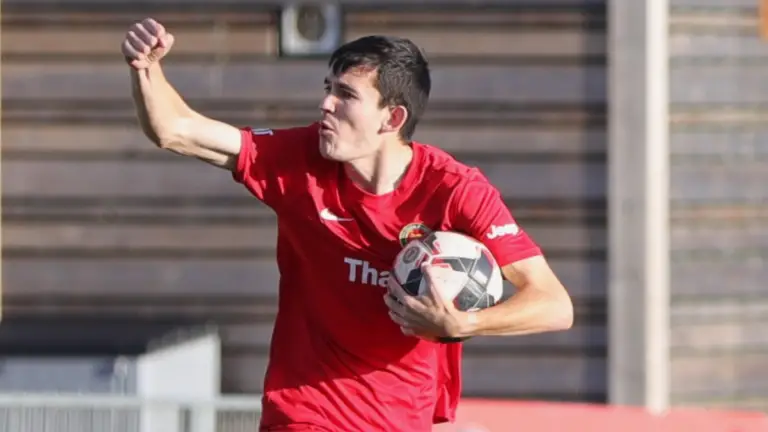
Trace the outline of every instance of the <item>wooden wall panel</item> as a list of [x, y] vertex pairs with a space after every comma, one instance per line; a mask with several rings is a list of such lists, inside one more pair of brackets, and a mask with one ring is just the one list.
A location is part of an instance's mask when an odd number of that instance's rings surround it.
[[671, 179], [670, 192], [671, 198], [679, 202], [692, 203], [702, 203], [709, 202], [713, 203], [733, 201], [742, 202], [752, 200], [763, 203], [768, 197], [768, 190], [764, 186], [763, 180], [768, 178], [768, 162], [758, 159], [754, 159], [743, 163], [726, 163], [722, 161], [711, 161], [715, 163], [680, 163], [676, 165], [671, 173]]
[[[460, 56], [484, 60], [488, 57], [501, 56], [513, 56], [528, 57], [534, 59], [538, 58], [576, 56], [593, 56], [606, 54], [606, 42], [605, 35], [599, 32], [587, 33], [580, 29], [572, 29], [556, 31], [538, 30], [523, 32], [511, 25], [507, 27], [484, 29], [469, 29], [460, 33], [446, 28], [415, 28], [399, 31], [398, 35], [417, 41], [429, 60], [430, 56]], [[350, 28], [347, 32], [347, 39], [353, 39], [369, 34], [385, 34], [392, 31], [390, 27], [375, 24], [370, 26]], [[496, 42], [500, 40], [508, 40], [504, 45]]]
[[[605, 343], [607, 336], [604, 326], [581, 323], [570, 332], [563, 332], [534, 335], [511, 339], [491, 338], [474, 338], [467, 341], [465, 346], [482, 351], [484, 356], [489, 356], [495, 353], [520, 355], [529, 350], [533, 350], [540, 354], [545, 353], [552, 355], [564, 352], [582, 350], [586, 351], [598, 349]], [[272, 326], [268, 321], [263, 323], [233, 324], [223, 329], [223, 339], [225, 344], [243, 349], [250, 347], [257, 347], [257, 349], [266, 349], [271, 336]], [[553, 345], [557, 345], [558, 349], [554, 349]]]
[[[5, 0], [9, 7], [21, 7], [38, 8], [43, 7], [69, 9], [77, 9], [89, 6], [99, 9], [104, 9], [125, 7], [125, 0]], [[439, 10], [447, 6], [456, 9], [481, 6], [492, 7], [499, 9], [514, 9], [518, 7], [531, 5], [528, 0], [484, 0], [467, 2], [459, 0], [425, 0], [419, 3], [423, 8]], [[394, 9], [412, 7], [413, 3], [407, 0], [342, 0], [341, 4], [351, 7], [363, 7], [367, 9]], [[163, 8], [185, 6], [197, 9], [211, 9], [211, 3], [200, 0], [187, 1], [183, 0], [155, 0], [142, 4], [143, 8]], [[605, 4], [605, 0], [541, 0], [537, 3], [542, 6], [555, 6], [585, 9], [591, 7], [602, 8]], [[239, 8], [243, 6], [262, 8], [274, 7], [295, 2], [288, 0], [228, 0], [227, 5], [233, 8]], [[717, 0], [683, 0], [704, 2]], [[748, 0], [738, 0], [744, 2]]]
[[[484, 157], [523, 159], [534, 154], [540, 154], [552, 159], [579, 159], [606, 160], [606, 132], [595, 126], [587, 127], [569, 127], [553, 128], [525, 127], [510, 125], [452, 125], [434, 121], [439, 119], [438, 115], [428, 114], [417, 130], [416, 137], [418, 141], [435, 145], [451, 153], [475, 158]], [[118, 125], [94, 125], [84, 128], [75, 124], [52, 124], [44, 128], [34, 129], [19, 123], [11, 123], [3, 129], [3, 149], [5, 157], [11, 160], [46, 159], [65, 159], [95, 157], [106, 159], [124, 159], [132, 157], [162, 157], [162, 153], [142, 135], [136, 133], [135, 119], [126, 115]]]
[[[6, 161], [2, 174], [5, 192], [11, 195], [31, 195], [54, 197], [71, 196], [162, 196], [189, 197], [210, 195], [240, 197], [246, 192], [233, 181], [228, 172], [212, 169], [202, 169], [197, 161], [176, 159], [169, 160], [131, 162], [121, 161], [82, 161], [74, 162], [40, 161]], [[503, 194], [521, 199], [533, 198], [538, 199], [592, 199], [605, 197], [605, 164], [595, 162], [582, 164], [537, 162], [519, 163], [500, 160], [475, 160], [464, 160], [479, 168], [499, 189]]]
[[765, 157], [768, 153], [768, 130], [757, 128], [739, 128], [725, 127], [721, 129], [707, 128], [709, 130], [680, 130], [673, 132], [671, 136], [674, 146], [670, 149], [673, 157], [677, 159], [695, 156], [706, 156], [723, 160], [732, 160], [742, 157], [750, 157], [754, 156]]
[[768, 344], [764, 336], [768, 330], [766, 268], [768, 253], [766, 191], [768, 176], [765, 105], [768, 101], [768, 87], [765, 80], [767, 52], [759, 34], [759, 2], [699, 0], [674, 0], [671, 15], [670, 41], [671, 153], [671, 327], [672, 401], [677, 405], [735, 409], [765, 409], [768, 405], [768, 382], [761, 364], [765, 364]]
[[765, 282], [768, 239], [766, 235], [768, 166], [766, 162], [766, 136], [765, 105], [768, 101], [768, 87], [762, 78], [766, 72], [765, 40], [760, 38], [760, 2], [697, 0], [673, 0], [670, 27], [671, 167], [671, 286], [672, 401], [678, 405], [736, 409], [765, 409], [768, 405], [768, 382], [760, 365], [766, 363], [768, 321], [766, 317], [768, 286]]
[[[65, 27], [41, 28], [18, 27], [14, 26], [3, 31], [3, 55], [11, 58], [16, 57], [28, 58], [43, 55], [63, 56], [67, 55], [74, 56], [82, 55], [88, 57], [107, 56], [119, 61], [115, 51], [121, 44], [125, 31], [121, 29], [96, 27], [92, 28], [74, 29]], [[274, 25], [268, 24], [252, 28], [229, 28], [225, 27], [221, 30], [208, 31], [193, 27], [174, 28], [172, 32], [177, 41], [173, 47], [173, 54], [197, 56], [212, 55], [223, 57], [273, 55], [277, 53], [277, 42]], [[34, 30], [34, 35], [29, 34]]]
[[[537, 30], [522, 33], [512, 25], [508, 26], [471, 28], [459, 34], [448, 28], [431, 27], [426, 29], [418, 28], [416, 23], [411, 23], [413, 27], [398, 31], [398, 35], [416, 40], [428, 56], [458, 56], [476, 58], [481, 61], [493, 56], [522, 56], [536, 58], [575, 56], [604, 56], [606, 49], [605, 35], [598, 31], [586, 33], [579, 29], [571, 29], [551, 31]], [[228, 22], [217, 26], [214, 20], [212, 29], [200, 27], [212, 25], [204, 22], [194, 23], [177, 22], [178, 16], [165, 17], [161, 14], [155, 18], [166, 24], [178, 41], [173, 48], [174, 56], [183, 59], [213, 55], [226, 58], [232, 56], [239, 58], [266, 56], [277, 54], [276, 21], [269, 19], [269, 15], [256, 15], [253, 22]], [[91, 58], [115, 58], [115, 46], [120, 44], [125, 32], [119, 28], [96, 25], [74, 29], [63, 26], [36, 28], [33, 36], [29, 24], [32, 18], [21, 16], [12, 16], [10, 26], [3, 32], [4, 56], [27, 58], [36, 55], [47, 55], [59, 57], [65, 55], [81, 55]], [[345, 40], [352, 40], [365, 35], [391, 33], [392, 28], [379, 20], [368, 23], [364, 16], [352, 17], [345, 35]], [[500, 25], [490, 20], [495, 16], [480, 22]], [[504, 38], [510, 43], [502, 44], [495, 42]]]
[[[128, 22], [150, 12], [175, 33], [178, 43], [167, 63], [168, 76], [194, 107], [209, 115], [241, 126], [288, 127], [317, 120], [325, 62], [321, 59], [277, 59], [277, 1], [240, 9], [216, 4], [179, 8], [159, 0], [137, 6], [116, 0], [85, 7], [86, 3], [10, 0], [4, 4], [3, 29], [4, 69], [3, 80], [4, 316], [9, 320], [133, 320], [148, 328], [156, 322], [190, 325], [217, 324], [224, 338], [224, 391], [244, 393], [261, 391], [279, 278], [274, 261], [275, 220], [271, 211], [248, 195], [226, 172], [168, 155], [154, 148], [138, 131], [129, 94], [126, 68], [117, 49]], [[406, 9], [369, 2], [345, 10], [345, 40], [371, 33], [405, 34], [424, 47], [434, 70], [433, 101], [415, 138], [443, 147], [467, 163], [481, 168], [499, 187], [520, 223], [542, 244], [554, 267], [574, 295], [578, 321], [572, 332], [501, 339], [479, 338], [466, 343], [466, 394], [599, 401], [605, 398], [606, 313], [605, 118], [606, 81], [604, 1], [557, 0], [558, 7], [509, 8], [515, 0], [498, 1], [493, 9], [463, 7]], [[92, 347], [106, 341], [94, 334]], [[131, 332], [121, 325], [114, 331]]]
[[[677, 258], [671, 272], [671, 278], [676, 281], [674, 296], [678, 298], [718, 298], [729, 297], [738, 298], [743, 297], [747, 298], [764, 295], [764, 285], [768, 277], [768, 266], [763, 265], [762, 260], [722, 260], [721, 254], [710, 254], [710, 257], [694, 260], [689, 259], [695, 253], [688, 253]], [[707, 277], [701, 278], [702, 268], [706, 268], [708, 272]], [[687, 260], [685, 255], [690, 256]]]
[[[601, 326], [578, 325], [569, 336], [564, 333], [517, 338], [507, 341], [490, 338], [478, 338], [467, 342], [467, 349], [481, 354], [468, 359], [465, 391], [476, 396], [502, 396], [506, 393], [512, 392], [520, 394], [547, 395], [551, 396], [565, 390], [573, 396], [587, 389], [590, 395], [599, 394], [605, 383], [600, 370], [605, 367], [605, 360], [598, 355], [606, 339], [605, 329]], [[252, 325], [233, 325], [224, 329], [223, 336], [226, 345], [231, 347], [234, 357], [246, 362], [268, 348], [267, 343], [271, 336], [271, 326], [267, 323]], [[509, 367], [514, 367], [514, 375], [518, 378], [513, 385], [498, 379], [502, 375], [512, 373]], [[598, 354], [593, 357], [576, 358], [573, 353], [590, 351]], [[542, 366], [549, 372], [544, 383], [539, 377], [540, 372], [535, 370]], [[259, 385], [251, 391], [261, 391], [261, 382], [250, 378], [247, 382]], [[529, 357], [534, 352], [536, 357], [536, 362], [530, 361]], [[556, 344], [560, 349], [551, 349]], [[258, 375], [261, 371], [250, 372]]]
[[[102, 224], [62, 222], [29, 223], [19, 222], [4, 222], [3, 227], [3, 245], [8, 251], [21, 250], [32, 250], [40, 252], [63, 250], [80, 250], [87, 254], [102, 251], [146, 252], [179, 251], [204, 251], [214, 254], [219, 251], [228, 251], [244, 253], [273, 250], [276, 239], [277, 229], [274, 223], [260, 225], [210, 224], [204, 226], [180, 223], [175, 225], [139, 224]], [[526, 229], [544, 249], [555, 255], [565, 253], [580, 253], [591, 250], [604, 251], [606, 244], [606, 228], [588, 228], [580, 226], [533, 225]]]
[[[6, 295], [63, 295], [70, 294], [80, 296], [98, 295], [117, 300], [127, 294], [151, 301], [155, 297], [161, 298], [184, 295], [225, 297], [249, 295], [267, 298], [277, 293], [279, 275], [270, 251], [268, 256], [250, 256], [242, 251], [235, 251], [239, 258], [205, 251], [168, 251], [151, 254], [143, 249], [128, 257], [129, 251], [119, 251], [119, 258], [114, 257], [115, 252], [95, 251], [87, 256], [72, 256], [72, 250], [45, 251], [41, 249], [7, 248], [4, 273], [7, 281]], [[555, 258], [550, 259], [553, 268], [580, 301], [600, 303], [605, 301], [605, 263], [599, 260], [588, 261], [578, 258]], [[509, 294], [515, 291], [508, 283], [504, 291]]]
[[[528, 398], [555, 398], [564, 399], [562, 395], [570, 395], [569, 399], [590, 400], [599, 399], [605, 385], [605, 380], [603, 370], [606, 366], [604, 359], [584, 359], [553, 356], [538, 358], [533, 361], [529, 358], [520, 358], [508, 356], [484, 357], [468, 355], [464, 361], [464, 394], [482, 397], [505, 397], [511, 394], [523, 395]], [[261, 390], [260, 381], [266, 366], [262, 354], [233, 353], [225, 359], [224, 368], [233, 371], [233, 376], [242, 377], [243, 383], [222, 383], [227, 387], [247, 392], [257, 392]], [[499, 378], [512, 374], [516, 379], [507, 381]]]
[[758, 346], [768, 346], [768, 319], [760, 319], [755, 321], [745, 320], [741, 322], [692, 322], [688, 324], [681, 323], [673, 329], [673, 349], [683, 351], [687, 349], [695, 349], [712, 353], [738, 347], [743, 345]]
[[[430, 99], [435, 102], [472, 103], [554, 103], [573, 104], [605, 102], [605, 68], [600, 66], [587, 67], [575, 65], [553, 66], [519, 65], [469, 65], [459, 64], [435, 67], [433, 71], [433, 93]], [[169, 59], [166, 74], [175, 87], [190, 100], [214, 98], [236, 101], [268, 101], [276, 103], [319, 101], [322, 96], [322, 81], [327, 71], [326, 65], [319, 61], [273, 61], [212, 64], [175, 64]], [[8, 64], [3, 67], [4, 98], [12, 99], [43, 99], [55, 102], [62, 100], [115, 100], [130, 96], [126, 64], [116, 61], [112, 63], [96, 64], [63, 63], [54, 68], [41, 68], [34, 64]], [[83, 87], [90, 90], [86, 93], [82, 92]]]
[[696, 401], [701, 404], [713, 400], [733, 398], [736, 394], [760, 396], [764, 390], [766, 383], [764, 367], [768, 359], [768, 355], [764, 352], [752, 352], [736, 353], [735, 352], [708, 352], [706, 356], [702, 355], [686, 355], [682, 353], [674, 356], [671, 363], [671, 377], [675, 395], [678, 402], [684, 403], [688, 400]]
[[717, 10], [730, 10], [744, 15], [743, 11], [756, 7], [758, 3], [751, 0], [732, 0], [727, 2], [723, 2], [718, 0], [671, 0], [670, 4], [674, 7], [687, 8], [707, 8]]
[[[737, 71], [733, 66], [725, 63], [696, 64], [692, 62], [680, 64], [670, 72], [670, 102], [681, 104], [697, 104], [701, 103], [716, 104], [754, 104], [762, 102], [768, 98], [768, 84], [762, 79], [768, 71], [768, 67], [762, 64], [757, 64]], [[690, 77], [695, 74], [697, 79], [691, 81]]]
[[764, 225], [764, 219], [752, 220], [747, 220], [742, 224], [738, 224], [738, 218], [731, 218], [728, 225], [719, 224], [716, 222], [700, 224], [693, 223], [682, 226], [675, 226], [671, 231], [671, 239], [675, 250], [686, 251], [695, 251], [699, 253], [711, 250], [758, 249], [768, 244], [768, 225]]

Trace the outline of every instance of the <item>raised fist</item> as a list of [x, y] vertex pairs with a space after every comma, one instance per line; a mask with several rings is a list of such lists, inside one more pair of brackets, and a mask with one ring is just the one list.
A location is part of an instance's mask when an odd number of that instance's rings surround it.
[[130, 26], [121, 47], [122, 52], [125, 57], [127, 62], [135, 69], [144, 69], [157, 62], [165, 56], [170, 50], [174, 42], [174, 38], [172, 34], [168, 33], [162, 25], [153, 19], [147, 18]]

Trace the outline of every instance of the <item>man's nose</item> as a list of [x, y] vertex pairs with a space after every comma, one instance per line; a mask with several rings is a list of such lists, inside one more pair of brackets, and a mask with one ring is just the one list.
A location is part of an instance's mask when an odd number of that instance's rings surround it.
[[320, 104], [319, 107], [322, 111], [331, 113], [335, 111], [335, 106], [336, 100], [334, 96], [330, 94], [328, 94], [322, 99]]

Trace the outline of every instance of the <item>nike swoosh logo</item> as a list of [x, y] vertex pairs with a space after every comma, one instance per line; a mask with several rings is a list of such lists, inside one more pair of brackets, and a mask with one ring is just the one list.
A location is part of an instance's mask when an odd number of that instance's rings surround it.
[[328, 208], [324, 208], [324, 209], [320, 211], [320, 217], [325, 220], [332, 221], [342, 222], [347, 221], [351, 221], [354, 219], [348, 218], [342, 218], [332, 213]]

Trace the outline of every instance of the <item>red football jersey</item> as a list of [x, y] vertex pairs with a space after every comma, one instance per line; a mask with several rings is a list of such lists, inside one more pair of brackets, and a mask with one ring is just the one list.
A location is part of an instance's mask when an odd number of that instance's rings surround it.
[[318, 125], [280, 130], [242, 129], [242, 146], [233, 178], [274, 210], [278, 218], [277, 263], [280, 271], [279, 308], [274, 328], [268, 368], [265, 376], [261, 430], [398, 431], [430, 431], [433, 423], [452, 420], [460, 394], [461, 344], [439, 344], [403, 335], [397, 325], [390, 320], [383, 298], [393, 260], [405, 241], [430, 230], [455, 230], [469, 234], [486, 244], [501, 266], [541, 253], [536, 244], [518, 227], [498, 192], [477, 169], [469, 168], [435, 147], [413, 142], [413, 159], [396, 190], [380, 196], [366, 192], [348, 179], [340, 163], [324, 159], [319, 152]]

